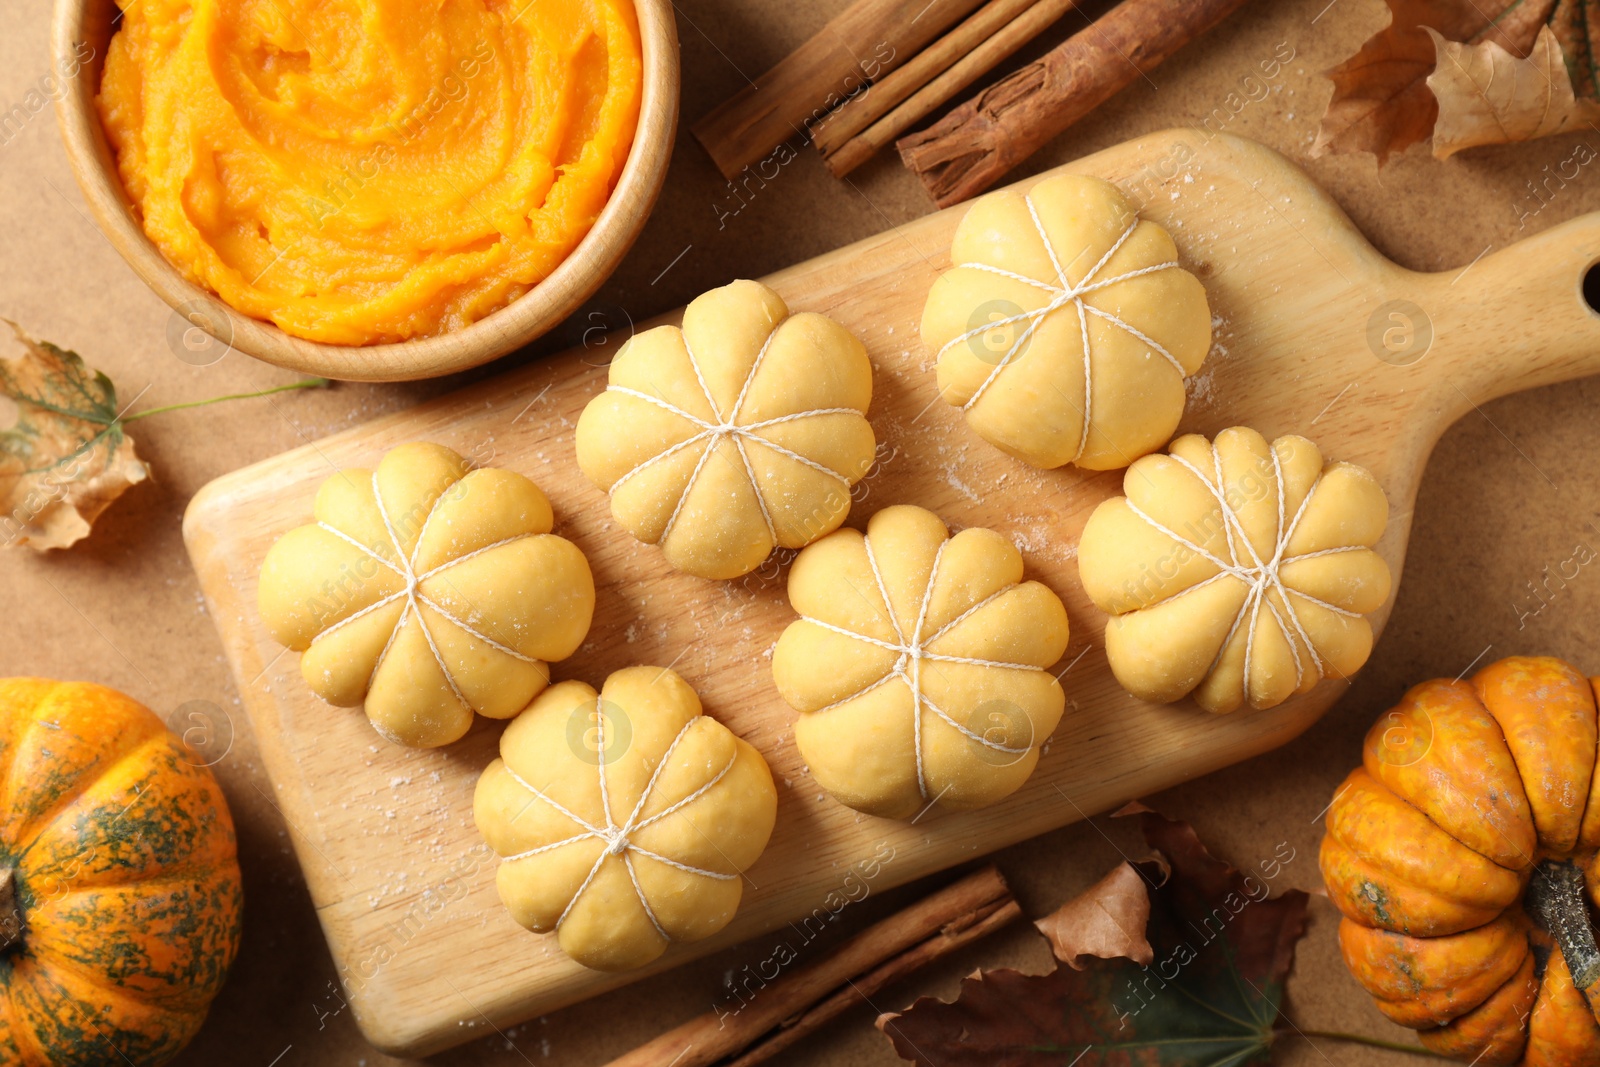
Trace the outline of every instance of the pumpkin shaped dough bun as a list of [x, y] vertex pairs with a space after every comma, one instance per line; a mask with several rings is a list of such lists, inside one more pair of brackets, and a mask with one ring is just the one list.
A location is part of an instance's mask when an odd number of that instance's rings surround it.
[[842, 326], [818, 313], [791, 313], [777, 293], [755, 281], [737, 281], [699, 296], [685, 310], [682, 327], [660, 326], [628, 339], [610, 365], [608, 387], [585, 407], [576, 432], [577, 460], [586, 477], [610, 495], [612, 516], [639, 540], [660, 545], [671, 567], [709, 579], [735, 578], [756, 569], [775, 547], [800, 548], [839, 527], [850, 509], [851, 489], [874, 461], [875, 438], [865, 415], [871, 398], [871, 367], [864, 346]]
[[653, 962], [673, 941], [693, 941], [715, 934], [731, 920], [742, 897], [742, 875], [762, 854], [774, 826], [777, 796], [768, 766], [755, 748], [703, 713], [697, 694], [681, 677], [667, 668], [635, 666], [612, 673], [598, 693], [586, 683], [566, 680], [541, 694], [501, 735], [500, 756], [485, 769], [476, 786], [473, 818], [489, 845], [502, 859], [497, 875], [499, 894], [515, 921], [534, 932], [555, 932], [560, 947], [579, 964], [599, 970], [629, 970]]
[[1242, 706], [1267, 709], [1329, 677], [1348, 678], [1364, 664], [1372, 648], [1373, 632], [1365, 615], [1384, 605], [1391, 590], [1390, 571], [1373, 547], [1385, 529], [1389, 505], [1374, 475], [1351, 463], [1326, 463], [1317, 447], [1304, 437], [1286, 436], [1269, 443], [1253, 429], [1225, 429], [1211, 442], [1196, 434], [1174, 440], [1167, 454], [1142, 457], [1124, 474], [1124, 495], [1100, 503], [1079, 539], [1078, 562], [1081, 582], [1093, 602], [1112, 617], [1104, 630], [1107, 657], [1118, 680], [1131, 694], [1145, 700], [1170, 703], [1188, 695], [1209, 712], [1230, 712]]
[[1330, 901], [1342, 912], [1338, 942], [1350, 972], [1391, 1021], [1417, 1031], [1422, 1046], [1435, 1053], [1473, 1064], [1559, 1067], [1600, 1063], [1600, 957], [1588, 913], [1600, 897], [1600, 782], [1595, 682], [1566, 662], [1550, 657], [1514, 656], [1488, 665], [1468, 679], [1436, 679], [1414, 686], [1366, 735], [1362, 763], [1339, 786], [1327, 810], [1319, 863]]
[[1006, 189], [976, 200], [958, 225], [951, 247], [952, 268], [939, 277], [928, 294], [921, 323], [921, 339], [936, 352], [939, 390], [943, 400], [962, 409], [971, 428], [996, 447], [1038, 468], [1054, 468], [1070, 463], [1091, 470], [1117, 469], [1161, 447], [1174, 433], [1185, 407], [1185, 379], [1198, 371], [1211, 345], [1211, 316], [1202, 284], [1178, 264], [1177, 248], [1163, 227], [1143, 219], [1112, 184], [1086, 175], [1046, 177], [1024, 193]]
[[872, 815], [908, 819], [935, 802], [949, 809], [983, 808], [1013, 793], [1032, 774], [1040, 746], [1053, 732], [1064, 710], [1065, 694], [1048, 668], [1062, 657], [1068, 643], [1068, 619], [1061, 599], [1041, 583], [1023, 580], [1023, 557], [1013, 544], [995, 531], [972, 527], [952, 536], [937, 515], [917, 507], [897, 504], [873, 515], [865, 533], [842, 529], [802, 551], [789, 571], [789, 601], [801, 617], [784, 631], [773, 653], [773, 676], [782, 697], [800, 713], [794, 737], [815, 781], [842, 803]]
[[502, 719], [514, 715], [550, 682], [547, 663], [571, 656], [588, 632], [596, 595], [587, 559], [574, 544], [550, 533], [554, 519], [548, 499], [532, 481], [514, 472], [490, 468], [472, 470], [461, 456], [440, 445], [411, 442], [386, 453], [375, 470], [341, 470], [321, 484], [313, 509], [316, 522], [290, 530], [271, 547], [263, 563], [257, 594], [262, 618], [275, 640], [302, 654], [301, 673], [314, 693], [335, 706], [362, 705], [380, 735], [411, 747], [435, 747], [465, 735], [476, 714]]

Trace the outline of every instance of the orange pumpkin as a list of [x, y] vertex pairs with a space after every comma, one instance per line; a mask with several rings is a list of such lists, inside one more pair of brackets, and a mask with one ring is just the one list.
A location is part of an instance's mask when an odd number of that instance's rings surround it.
[[0, 679], [0, 1063], [25, 1067], [99, 1067], [106, 1064], [160, 1065], [174, 1057], [197, 1031], [238, 950], [242, 889], [232, 821], [217, 782], [150, 710], [116, 691], [92, 684]]
[[1595, 682], [1557, 658], [1513, 657], [1493, 663], [1466, 681], [1433, 680], [1416, 686], [1369, 731], [1361, 765], [1344, 781], [1328, 810], [1319, 863], [1331, 898], [1343, 914], [1339, 942], [1348, 967], [1389, 1019], [1417, 1030], [1427, 1049], [1487, 1066], [1523, 1063], [1528, 1067], [1600, 1065], [1600, 960], [1588, 908], [1600, 878], [1600, 783]]

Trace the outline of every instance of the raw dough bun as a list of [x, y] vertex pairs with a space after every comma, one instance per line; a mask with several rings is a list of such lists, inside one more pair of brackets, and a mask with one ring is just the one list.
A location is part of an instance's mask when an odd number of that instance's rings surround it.
[[500, 897], [518, 923], [539, 933], [555, 931], [562, 950], [590, 969], [619, 970], [640, 967], [658, 958], [670, 942], [699, 940], [721, 930], [733, 916], [742, 896], [742, 874], [762, 854], [774, 825], [777, 795], [767, 764], [753, 747], [701, 712], [700, 700], [685, 680], [666, 668], [636, 666], [610, 674], [599, 694], [584, 682], [565, 681], [544, 692], [504, 731], [499, 757], [486, 768], [475, 787], [474, 818], [481, 833], [502, 860], [496, 877]]
[[551, 534], [552, 514], [548, 499], [534, 483], [517, 473], [489, 468], [474, 470], [459, 455], [437, 444], [409, 443], [388, 451], [375, 470], [342, 470], [323, 482], [314, 504], [315, 523], [290, 530], [271, 547], [263, 564], [257, 595], [263, 620], [277, 642], [302, 653], [301, 673], [315, 694], [337, 706], [363, 705], [373, 726], [386, 738], [413, 747], [437, 747], [462, 737], [477, 714], [503, 719], [518, 713], [549, 681], [548, 661], [562, 660], [576, 650], [588, 631], [596, 599], [587, 559], [573, 543]]
[[1023, 560], [1016, 547], [995, 531], [971, 527], [952, 537], [937, 515], [915, 506], [897, 505], [873, 515], [866, 534], [842, 529], [800, 553], [789, 574], [788, 597], [801, 618], [786, 629], [773, 652], [773, 676], [784, 699], [801, 714], [795, 728], [796, 743], [817, 782], [843, 804], [872, 815], [910, 818], [935, 801], [950, 809], [982, 808], [1011, 794], [1030, 776], [1064, 709], [1064, 693], [1047, 667], [1060, 659], [1068, 643], [1068, 618], [1059, 597], [1039, 582], [1023, 582]]
[[849, 511], [852, 488], [874, 460], [875, 438], [865, 416], [871, 396], [871, 367], [863, 345], [840, 325], [817, 313], [790, 314], [778, 294], [754, 281], [737, 281], [699, 296], [686, 308], [682, 327], [660, 326], [629, 339], [610, 365], [608, 388], [587, 405], [577, 427], [577, 460], [586, 477], [610, 494], [612, 515], [638, 539], [661, 546], [672, 567], [707, 579], [733, 578], [755, 570], [776, 546], [799, 548], [836, 529]]
[[1196, 278], [1177, 265], [1177, 249], [1165, 229], [1139, 216], [1112, 184], [1082, 174], [1044, 178], [1025, 194], [1007, 189], [978, 199], [959, 224], [950, 250], [954, 266], [933, 283], [920, 324], [923, 341], [937, 352], [939, 393], [947, 402], [963, 408], [970, 427], [996, 447], [1039, 468], [1054, 468], [1069, 463], [1093, 470], [1117, 469], [1162, 446], [1176, 429], [1185, 406], [1185, 378], [1199, 371], [1211, 344], [1211, 318], [1204, 289]]
[[1080, 577], [1090, 599], [1111, 616], [1105, 635], [1107, 656], [1118, 680], [1134, 697], [1168, 703], [1189, 695], [1210, 712], [1272, 707], [1329, 676], [1349, 677], [1364, 664], [1372, 648], [1373, 630], [1364, 616], [1386, 603], [1391, 587], [1388, 565], [1373, 549], [1387, 524], [1388, 504], [1378, 481], [1362, 466], [1325, 462], [1316, 445], [1301, 436], [1285, 436], [1268, 445], [1257, 431], [1236, 426], [1217, 435], [1214, 446], [1197, 434], [1174, 440], [1169, 454], [1142, 458], [1124, 474], [1124, 493], [1099, 505], [1083, 531], [1078, 554]]

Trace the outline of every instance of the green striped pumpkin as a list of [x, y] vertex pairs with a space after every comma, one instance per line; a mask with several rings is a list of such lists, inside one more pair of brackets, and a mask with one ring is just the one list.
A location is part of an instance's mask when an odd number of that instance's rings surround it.
[[98, 1067], [109, 1064], [155, 1067], [171, 1060], [194, 1037], [239, 948], [242, 895], [233, 824], [218, 783], [151, 711], [121, 693], [98, 685], [27, 679], [0, 679], [0, 1003], [0, 1063], [25, 1067]]

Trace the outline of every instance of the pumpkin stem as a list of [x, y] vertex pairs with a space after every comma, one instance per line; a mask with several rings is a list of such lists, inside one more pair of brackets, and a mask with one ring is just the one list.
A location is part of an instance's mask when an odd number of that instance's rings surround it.
[[1578, 866], [1566, 861], [1545, 860], [1535, 867], [1526, 896], [1527, 908], [1534, 919], [1558, 944], [1578, 990], [1587, 990], [1600, 980], [1600, 951], [1591, 922], [1586, 899], [1584, 874]]
[[0, 872], [0, 953], [8, 952], [21, 945], [23, 938], [23, 917], [17, 893], [15, 868], [2, 868]]

